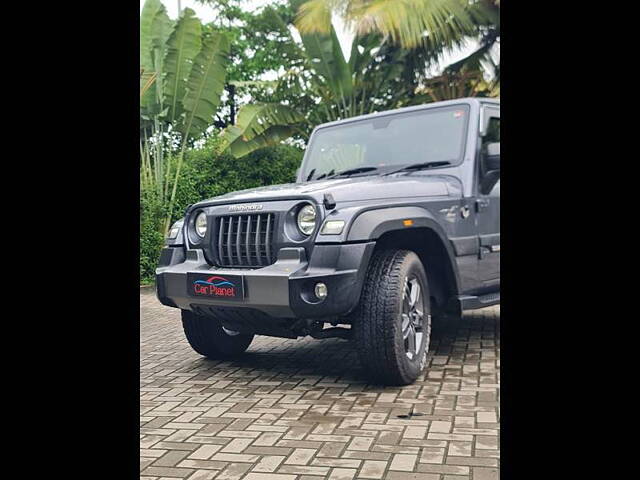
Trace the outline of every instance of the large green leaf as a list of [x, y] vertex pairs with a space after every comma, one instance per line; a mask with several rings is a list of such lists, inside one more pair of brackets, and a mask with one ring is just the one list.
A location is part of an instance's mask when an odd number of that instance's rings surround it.
[[356, 35], [352, 42], [351, 51], [348, 64], [350, 70], [354, 76], [354, 81], [362, 75], [365, 68], [371, 63], [372, 57], [372, 50], [376, 47], [380, 47], [380, 38], [376, 35], [366, 35], [360, 36]]
[[[168, 16], [164, 7], [160, 4], [158, 8], [153, 8], [156, 0], [148, 0], [143, 9], [141, 16], [141, 68], [148, 73], [156, 73], [156, 81], [140, 100], [141, 115], [148, 117], [162, 113], [164, 99], [162, 78], [164, 71], [163, 61], [165, 56], [167, 42], [173, 27], [173, 22]], [[143, 55], [143, 47], [147, 53]], [[142, 62], [149, 63], [146, 67]]]
[[167, 42], [167, 49], [163, 67], [165, 72], [163, 89], [165, 98], [165, 104], [168, 108], [168, 119], [172, 122], [179, 118], [183, 111], [182, 101], [185, 97], [187, 81], [193, 61], [201, 48], [202, 25], [192, 9], [185, 8]]
[[272, 126], [263, 131], [260, 135], [246, 141], [241, 138], [239, 138], [228, 147], [228, 150], [234, 157], [239, 158], [261, 148], [278, 144], [282, 141], [291, 137], [295, 132], [295, 128], [288, 126]]
[[334, 28], [332, 25], [329, 34], [316, 33], [302, 34], [301, 37], [305, 50], [307, 56], [311, 63], [312, 68], [319, 74], [329, 87], [336, 97], [344, 99], [349, 98], [353, 92], [351, 71], [344, 57]]
[[187, 83], [187, 92], [183, 102], [185, 116], [179, 127], [184, 139], [199, 137], [213, 123], [213, 119], [220, 102], [220, 97], [223, 91], [230, 46], [227, 37], [220, 33], [213, 33], [205, 38], [200, 51], [194, 59]]
[[301, 122], [305, 119], [300, 113], [285, 105], [258, 103], [243, 106], [239, 111], [236, 124], [228, 127], [222, 132], [221, 137], [224, 146], [230, 147], [235, 144], [250, 142], [273, 127], [280, 126], [291, 126]]
[[159, 0], [146, 0], [140, 15], [140, 67], [148, 72], [153, 70], [153, 64], [151, 59], [152, 31], [152, 24], [156, 15], [159, 12], [165, 10], [165, 8]]

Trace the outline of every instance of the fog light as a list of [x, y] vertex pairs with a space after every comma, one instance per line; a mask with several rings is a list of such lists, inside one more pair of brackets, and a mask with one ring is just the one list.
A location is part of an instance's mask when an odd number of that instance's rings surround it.
[[327, 297], [328, 293], [328, 289], [325, 283], [320, 282], [315, 285], [315, 295], [318, 299], [323, 300]]

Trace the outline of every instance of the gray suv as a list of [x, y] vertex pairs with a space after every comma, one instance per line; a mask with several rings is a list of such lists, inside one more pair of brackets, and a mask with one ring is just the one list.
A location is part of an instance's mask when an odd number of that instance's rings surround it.
[[295, 338], [308, 335], [318, 339], [337, 337], [352, 340], [365, 371], [374, 382], [401, 386], [412, 382], [424, 371], [434, 318], [450, 319], [461, 315], [462, 311], [500, 303], [500, 101], [473, 98], [442, 102], [366, 115], [320, 125], [313, 132], [295, 183], [258, 188], [227, 194], [193, 204], [171, 229], [156, 272], [157, 295], [162, 304], [181, 309], [185, 334], [194, 351], [211, 358], [225, 358], [245, 352], [255, 335]]

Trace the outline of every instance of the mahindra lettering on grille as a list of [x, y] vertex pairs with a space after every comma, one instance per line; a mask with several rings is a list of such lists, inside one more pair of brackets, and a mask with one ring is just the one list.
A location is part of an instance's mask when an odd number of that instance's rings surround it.
[[220, 216], [217, 220], [217, 262], [219, 266], [228, 267], [254, 267], [267, 266], [273, 264], [276, 258], [273, 246], [273, 236], [276, 216], [272, 213], [262, 213], [260, 214], [247, 214]]
[[262, 204], [246, 204], [244, 205], [233, 205], [229, 207], [229, 211], [239, 212], [256, 211], [264, 209]]

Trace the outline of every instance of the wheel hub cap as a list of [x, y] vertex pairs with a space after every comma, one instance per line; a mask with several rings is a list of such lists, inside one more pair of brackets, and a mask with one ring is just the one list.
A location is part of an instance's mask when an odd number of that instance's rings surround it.
[[[418, 355], [424, 341], [428, 341], [430, 333], [430, 320], [425, 327], [424, 303], [421, 286], [416, 277], [406, 278], [403, 294], [402, 311], [401, 317], [402, 319], [402, 333], [404, 342], [405, 352], [408, 358], [412, 360]], [[430, 319], [430, 315], [426, 316]]]

